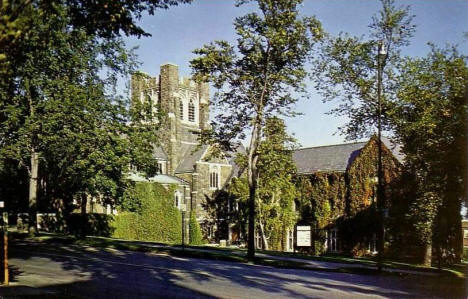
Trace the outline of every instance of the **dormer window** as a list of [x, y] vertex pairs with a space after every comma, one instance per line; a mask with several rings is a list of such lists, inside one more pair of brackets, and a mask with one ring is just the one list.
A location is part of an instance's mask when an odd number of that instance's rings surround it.
[[188, 118], [190, 122], [195, 122], [195, 107], [193, 102], [191, 100], [188, 107]]
[[182, 121], [184, 118], [184, 105], [182, 101], [180, 101], [179, 106], [179, 116]]

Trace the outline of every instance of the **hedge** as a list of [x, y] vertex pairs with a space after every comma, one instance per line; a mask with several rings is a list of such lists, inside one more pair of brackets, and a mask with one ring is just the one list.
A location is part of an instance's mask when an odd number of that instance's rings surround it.
[[194, 213], [190, 213], [189, 228], [189, 239], [190, 245], [201, 245], [204, 243], [202, 235], [200, 226], [195, 217]]
[[112, 235], [114, 231], [113, 224], [114, 219], [113, 215], [99, 214], [71, 214], [67, 219], [67, 228], [69, 233], [78, 236], [84, 236], [88, 235], [99, 236], [103, 236], [108, 237]]
[[112, 236], [116, 238], [136, 240], [172, 243], [180, 243], [182, 239], [182, 223], [180, 211], [174, 206], [173, 189], [166, 190], [163, 186], [157, 183], [142, 182], [138, 182], [127, 189], [124, 196], [126, 201], [131, 200], [138, 201], [138, 205], [141, 207], [138, 212], [132, 212], [124, 211], [115, 216], [112, 225], [114, 229]]

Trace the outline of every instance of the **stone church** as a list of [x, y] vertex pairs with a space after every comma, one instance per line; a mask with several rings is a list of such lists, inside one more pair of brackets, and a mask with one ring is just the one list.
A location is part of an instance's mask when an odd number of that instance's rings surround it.
[[233, 161], [235, 155], [227, 155], [223, 157], [212, 157], [209, 145], [199, 145], [198, 137], [201, 131], [209, 126], [209, 111], [210, 101], [208, 84], [196, 83], [189, 78], [179, 76], [178, 65], [167, 63], [160, 66], [160, 75], [152, 76], [142, 72], [137, 72], [132, 75], [131, 82], [132, 101], [147, 105], [155, 112], [161, 112], [160, 125], [158, 132], [160, 144], [155, 147], [153, 156], [158, 162], [160, 173], [156, 181], [179, 181], [179, 187], [175, 195], [175, 205], [180, 208], [185, 205], [187, 211], [195, 212], [196, 218], [201, 225], [206, 237], [210, 239], [215, 228], [205, 225], [208, 216], [203, 205], [206, 198], [212, 196], [215, 191], [223, 188], [229, 181], [232, 176], [237, 175], [238, 170]]

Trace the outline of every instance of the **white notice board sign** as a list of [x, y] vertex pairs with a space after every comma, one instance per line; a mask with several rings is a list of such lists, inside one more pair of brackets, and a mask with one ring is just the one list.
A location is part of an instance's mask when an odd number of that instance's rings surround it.
[[311, 246], [311, 227], [309, 226], [297, 226], [296, 231], [296, 246]]

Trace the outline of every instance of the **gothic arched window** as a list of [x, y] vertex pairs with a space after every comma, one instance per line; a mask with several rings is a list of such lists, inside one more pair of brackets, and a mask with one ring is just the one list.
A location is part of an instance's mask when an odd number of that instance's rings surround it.
[[146, 97], [145, 104], [144, 102], [145, 108], [145, 110], [148, 115], [148, 116], [152, 116], [152, 114], [153, 110], [152, 112], [153, 105], [151, 97], [147, 94]]
[[219, 168], [216, 166], [215, 166], [211, 168], [210, 175], [210, 188], [213, 189], [218, 189], [219, 187]]
[[195, 122], [195, 107], [192, 101], [190, 101], [188, 108], [188, 117], [189, 121], [194, 122]]
[[174, 194], [174, 204], [176, 208], [180, 208], [181, 202], [181, 193], [178, 191], [177, 190]]
[[184, 118], [184, 105], [182, 101], [180, 101], [179, 105], [179, 109], [180, 119], [183, 120]]

